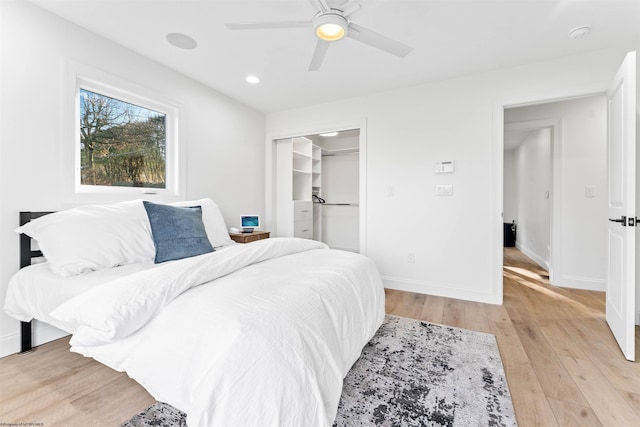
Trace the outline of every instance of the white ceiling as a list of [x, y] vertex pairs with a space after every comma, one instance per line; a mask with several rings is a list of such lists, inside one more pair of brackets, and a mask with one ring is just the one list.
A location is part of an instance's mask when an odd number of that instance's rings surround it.
[[[312, 28], [231, 31], [223, 23], [301, 20], [310, 20], [315, 13], [308, 0], [283, 1], [261, 0], [30, 0], [39, 6], [171, 68], [261, 111], [270, 112], [316, 104], [506, 67], [544, 60], [620, 45], [635, 45], [640, 39], [640, 0], [467, 0], [360, 0], [362, 8], [349, 18], [354, 22], [415, 48], [406, 58], [402, 59], [348, 38], [331, 45], [321, 69], [315, 72], [307, 71], [316, 41]], [[195, 50], [181, 50], [166, 42], [166, 33], [186, 33], [199, 43]], [[593, 28], [588, 36], [574, 41], [567, 36], [568, 31], [583, 24]], [[249, 74], [258, 75], [262, 82], [254, 87], [243, 80]], [[334, 7], [344, 4], [346, 0], [326, 0]]]

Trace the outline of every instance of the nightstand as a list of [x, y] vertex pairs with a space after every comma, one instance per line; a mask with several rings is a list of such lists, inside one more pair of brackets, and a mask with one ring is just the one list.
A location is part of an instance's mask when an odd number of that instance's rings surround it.
[[238, 243], [247, 243], [255, 241], [269, 238], [271, 232], [261, 231], [254, 231], [251, 233], [247, 233], [229, 234], [231, 239]]

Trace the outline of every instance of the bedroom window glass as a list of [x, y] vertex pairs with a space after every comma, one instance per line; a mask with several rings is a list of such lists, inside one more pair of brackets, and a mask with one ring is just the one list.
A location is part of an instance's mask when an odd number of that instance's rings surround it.
[[78, 80], [76, 88], [76, 165], [75, 169], [76, 193], [141, 193], [176, 194], [177, 138], [173, 136], [177, 125], [177, 111], [171, 106], [108, 86], [89, 81]]
[[80, 160], [81, 166], [80, 185], [166, 188], [166, 115], [167, 114], [81, 88], [79, 97], [80, 125]]

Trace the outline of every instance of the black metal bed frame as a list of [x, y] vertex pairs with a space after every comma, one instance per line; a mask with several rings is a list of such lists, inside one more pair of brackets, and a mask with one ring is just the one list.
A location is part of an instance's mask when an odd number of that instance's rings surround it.
[[[31, 245], [32, 238], [25, 234], [20, 234], [20, 268], [23, 268], [32, 264], [32, 259], [44, 256], [40, 250], [32, 250]], [[24, 353], [32, 350], [32, 321], [27, 322], [21, 321], [21, 352]], [[34, 219], [35, 219], [54, 212], [43, 212], [21, 211], [19, 214], [19, 222], [21, 226], [29, 222]]]

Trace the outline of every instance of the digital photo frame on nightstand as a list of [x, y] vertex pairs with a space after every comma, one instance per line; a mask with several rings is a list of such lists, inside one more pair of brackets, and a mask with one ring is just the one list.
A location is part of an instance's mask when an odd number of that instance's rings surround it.
[[259, 215], [241, 215], [240, 220], [241, 227], [243, 233], [252, 233], [256, 229], [260, 228], [260, 219]]

